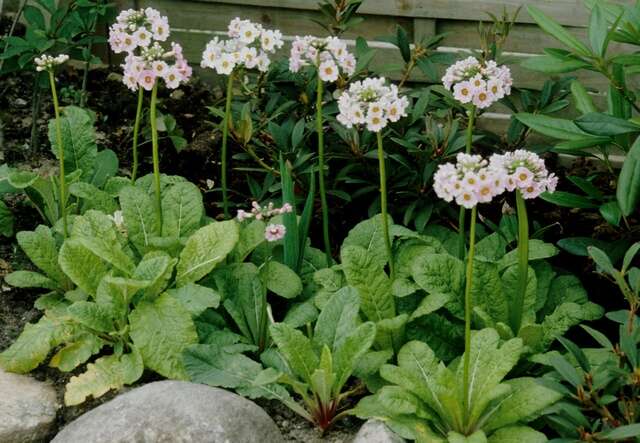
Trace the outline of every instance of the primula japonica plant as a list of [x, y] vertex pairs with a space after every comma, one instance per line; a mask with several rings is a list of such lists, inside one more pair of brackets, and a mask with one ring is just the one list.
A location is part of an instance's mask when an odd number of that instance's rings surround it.
[[136, 180], [138, 165], [138, 136], [142, 110], [144, 90], [151, 91], [150, 117], [153, 163], [156, 191], [157, 214], [161, 217], [162, 213], [161, 207], [160, 180], [156, 106], [157, 108], [157, 91], [159, 80], [163, 79], [167, 88], [174, 89], [191, 78], [192, 70], [182, 53], [182, 46], [171, 41], [171, 50], [164, 49], [160, 43], [167, 41], [170, 31], [167, 17], [162, 17], [157, 10], [150, 8], [142, 10], [126, 10], [121, 12], [110, 29], [109, 42], [114, 53], [127, 53], [123, 66], [123, 83], [133, 91], [138, 91], [138, 100], [133, 132], [133, 150], [132, 182]]
[[[511, 93], [512, 80], [509, 68], [505, 66], [499, 66], [493, 61], [480, 62], [473, 56], [456, 63], [448, 68], [442, 79], [443, 84], [446, 89], [453, 92], [453, 97], [467, 107], [468, 121], [467, 127], [465, 152], [470, 155], [472, 148], [474, 127], [478, 109], [484, 109]], [[463, 259], [465, 254], [465, 209], [461, 206], [459, 216], [459, 258]]]
[[220, 40], [217, 36], [208, 43], [202, 55], [201, 67], [214, 69], [216, 73], [227, 76], [226, 96], [224, 118], [222, 125], [221, 170], [221, 182], [224, 216], [229, 218], [229, 208], [227, 182], [227, 148], [229, 127], [232, 123], [231, 106], [233, 95], [233, 83], [234, 77], [240, 69], [256, 69], [262, 73], [266, 73], [271, 62], [269, 56], [284, 45], [280, 30], [270, 30], [248, 20], [242, 20], [236, 17], [228, 25], [228, 40]]
[[[213, 289], [197, 284], [229, 255], [239, 240], [239, 227], [235, 221], [214, 222], [202, 227], [204, 212], [201, 195], [195, 185], [183, 181], [169, 186], [164, 194], [162, 222], [153, 209], [151, 176], [148, 180], [139, 179], [136, 186], [125, 186], [120, 192], [121, 212], [111, 216], [92, 210], [74, 218], [69, 237], [62, 241], [56, 233], [41, 225], [33, 232], [24, 231], [17, 235], [20, 246], [41, 272], [17, 271], [6, 276], [6, 282], [14, 286], [44, 288], [50, 291], [38, 299], [36, 306], [44, 311], [44, 315], [37, 323], [27, 325], [15, 343], [0, 355], [0, 365], [6, 370], [23, 373], [30, 371], [45, 361], [51, 351], [56, 350], [48, 365], [68, 372], [87, 362], [85, 373], [71, 378], [66, 388], [65, 401], [68, 405], [81, 403], [89, 396], [98, 397], [108, 391], [137, 381], [146, 367], [168, 378], [183, 379], [187, 376], [182, 361], [183, 348], [198, 341], [193, 317], [220, 304], [220, 296]], [[100, 357], [87, 364], [93, 356], [100, 353]]]
[[557, 184], [558, 178], [553, 174], [548, 172], [542, 159], [537, 154], [524, 150], [519, 150], [502, 155], [494, 154], [490, 159], [490, 168], [494, 170], [499, 171], [507, 191], [511, 192], [515, 191], [518, 222], [518, 275], [517, 296], [510, 307], [510, 325], [515, 336], [519, 333], [521, 325], [528, 284], [529, 234], [529, 225], [525, 201], [527, 199], [534, 199], [544, 192], [554, 193]]
[[56, 145], [57, 149], [56, 156], [59, 162], [59, 192], [60, 214], [63, 221], [63, 232], [65, 239], [68, 235], [67, 210], [67, 191], [65, 171], [65, 161], [64, 154], [65, 150], [63, 145], [62, 132], [60, 120], [60, 110], [57, 93], [54, 72], [55, 67], [64, 63], [69, 59], [68, 55], [62, 54], [55, 56], [44, 55], [35, 59], [37, 72], [48, 71], [49, 79], [54, 108], [55, 120]]
[[389, 233], [387, 210], [387, 185], [385, 169], [385, 158], [383, 146], [382, 131], [389, 122], [396, 122], [402, 117], [406, 116], [409, 102], [406, 97], [399, 97], [397, 87], [392, 84], [386, 87], [384, 78], [367, 78], [362, 81], [358, 81], [351, 84], [348, 90], [343, 93], [338, 100], [339, 113], [336, 119], [348, 128], [365, 124], [368, 130], [375, 133], [377, 138], [380, 182], [380, 193], [383, 233], [385, 240], [391, 276], [393, 280], [394, 274], [393, 258]]
[[332, 264], [329, 234], [329, 220], [325, 181], [325, 168], [324, 135], [322, 108], [324, 92], [323, 82], [333, 83], [337, 81], [341, 74], [348, 76], [355, 74], [356, 62], [355, 57], [348, 50], [345, 42], [335, 37], [319, 38], [311, 36], [297, 37], [292, 44], [289, 62], [289, 70], [295, 73], [307, 66], [314, 66], [317, 75], [316, 80], [317, 84], [316, 97], [316, 129], [318, 140], [319, 191], [320, 195], [322, 210], [323, 242], [328, 266]]

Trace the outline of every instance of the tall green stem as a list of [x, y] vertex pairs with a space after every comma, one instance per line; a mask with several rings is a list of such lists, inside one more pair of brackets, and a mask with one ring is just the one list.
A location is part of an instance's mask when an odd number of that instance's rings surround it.
[[316, 128], [318, 140], [319, 178], [319, 188], [321, 201], [322, 215], [323, 238], [327, 264], [329, 267], [332, 261], [331, 254], [331, 248], [329, 236], [329, 219], [325, 185], [324, 145], [323, 132], [322, 104], [323, 92], [323, 83], [318, 73], [317, 82], [316, 113]]
[[132, 183], [134, 183], [137, 177], [138, 165], [138, 139], [140, 122], [142, 114], [142, 110], [144, 89], [139, 86], [137, 107], [135, 120], [133, 130], [133, 143], [132, 147], [133, 157], [133, 161], [131, 179]]
[[223, 125], [222, 140], [221, 163], [221, 183], [223, 199], [223, 209], [225, 218], [229, 218], [228, 196], [227, 183], [227, 146], [229, 126], [231, 121], [232, 90], [233, 86], [233, 73], [228, 75], [227, 83], [225, 109], [225, 115]]
[[395, 276], [394, 272], [394, 268], [391, 244], [389, 233], [387, 209], [387, 195], [386, 182], [385, 161], [382, 138], [380, 130], [377, 134], [378, 153], [379, 165], [380, 187], [382, 221], [383, 233], [388, 257], [389, 267], [392, 280]]
[[466, 266], [466, 277], [464, 302], [465, 304], [465, 347], [463, 367], [463, 391], [464, 395], [463, 402], [463, 406], [465, 417], [465, 426], [469, 416], [469, 409], [470, 405], [469, 398], [469, 374], [471, 343], [471, 319], [473, 307], [471, 289], [472, 289], [473, 263], [475, 248], [475, 236], [476, 226], [477, 206], [474, 206], [471, 212], [470, 231], [470, 243]]
[[[465, 253], [465, 218], [466, 212], [465, 208], [461, 206], [459, 212], [459, 225], [458, 255], [460, 259], [464, 259]], [[466, 134], [466, 144], [465, 153], [470, 154], [472, 149], [473, 138], [473, 131], [475, 122], [476, 108], [474, 104], [469, 111], [469, 119]]]
[[525, 201], [520, 191], [516, 189], [516, 202], [518, 222], [518, 283], [516, 297], [514, 304], [510, 309], [511, 325], [514, 335], [517, 335], [521, 326], [524, 304], [528, 281], [528, 258], [529, 234], [528, 219]]
[[153, 167], [155, 185], [156, 203], [156, 210], [158, 219], [162, 225], [161, 193], [160, 174], [159, 164], [158, 141], [156, 114], [157, 98], [157, 86], [158, 82], [156, 82], [153, 87], [151, 95], [150, 112], [151, 133], [152, 139], [152, 145]]
[[60, 196], [60, 211], [63, 221], [63, 231], [65, 239], [68, 235], [68, 228], [66, 208], [66, 184], [64, 158], [64, 148], [62, 140], [62, 136], [60, 120], [59, 104], [58, 99], [53, 70], [49, 70], [49, 77], [54, 107], [56, 135], [56, 140], [58, 149], [59, 171], [59, 184], [60, 188], [59, 192]]

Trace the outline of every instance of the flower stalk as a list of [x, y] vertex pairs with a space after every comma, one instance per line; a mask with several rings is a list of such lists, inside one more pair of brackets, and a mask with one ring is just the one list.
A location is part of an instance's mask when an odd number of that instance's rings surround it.
[[232, 117], [231, 113], [231, 109], [233, 90], [233, 73], [228, 75], [226, 92], [225, 113], [223, 124], [221, 159], [221, 182], [223, 201], [223, 210], [225, 218], [229, 218], [229, 208], [227, 182], [227, 150], [229, 126], [230, 126]]
[[157, 105], [157, 87], [158, 83], [156, 82], [153, 87], [151, 92], [150, 113], [151, 132], [152, 142], [152, 149], [153, 167], [156, 201], [156, 210], [158, 219], [162, 225], [161, 190], [159, 162], [158, 144], [157, 121], [156, 109]]
[[[466, 212], [465, 208], [461, 206], [459, 212], [459, 246], [458, 255], [460, 259], [464, 259], [465, 253], [466, 252], [465, 237]], [[466, 134], [466, 144], [465, 153], [470, 154], [472, 149], [473, 137], [473, 131], [475, 123], [476, 109], [476, 105], [471, 105], [469, 112], [469, 119]]]
[[466, 270], [466, 277], [464, 301], [465, 307], [465, 331], [464, 335], [465, 347], [463, 366], [463, 403], [465, 422], [468, 420], [470, 412], [469, 391], [470, 385], [469, 376], [471, 341], [471, 319], [473, 307], [471, 290], [473, 282], [473, 262], [475, 250], [475, 238], [477, 211], [477, 206], [474, 206], [471, 211], [470, 230], [470, 237], [469, 252], [467, 257]]
[[53, 69], [48, 70], [55, 117], [56, 139], [58, 149], [59, 171], [60, 214], [63, 221], [63, 233], [65, 238], [68, 237], [68, 227], [66, 205], [67, 200], [66, 189], [66, 183], [64, 159], [64, 148], [62, 138], [62, 133], [60, 119], [59, 105]]
[[387, 209], [387, 192], [386, 183], [385, 160], [381, 131], [376, 133], [377, 137], [378, 153], [379, 166], [380, 188], [382, 222], [383, 232], [388, 258], [390, 273], [392, 280], [395, 278], [391, 241], [389, 231]]
[[511, 325], [513, 333], [517, 336], [521, 326], [528, 281], [528, 260], [529, 236], [528, 217], [524, 198], [519, 188], [516, 192], [516, 203], [518, 222], [518, 282], [515, 302], [511, 309]]
[[329, 233], [329, 219], [328, 208], [325, 185], [325, 172], [324, 149], [323, 119], [322, 114], [323, 82], [320, 77], [320, 73], [318, 72], [317, 82], [316, 105], [316, 128], [318, 144], [318, 157], [319, 179], [319, 190], [321, 202], [323, 239], [327, 265], [330, 266], [332, 261]]
[[137, 177], [138, 167], [138, 142], [139, 128], [142, 115], [142, 112], [144, 89], [139, 87], [138, 92], [138, 99], [137, 104], [136, 115], [133, 130], [133, 140], [132, 149], [133, 161], [131, 179], [133, 185]]

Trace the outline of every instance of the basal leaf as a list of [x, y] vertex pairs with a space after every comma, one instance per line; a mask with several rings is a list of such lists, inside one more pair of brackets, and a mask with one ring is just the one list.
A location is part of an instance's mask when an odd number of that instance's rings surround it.
[[177, 267], [176, 284], [178, 287], [190, 282], [196, 282], [206, 275], [232, 251], [238, 240], [238, 224], [233, 220], [221, 222], [213, 222], [195, 232], [188, 240], [181, 254]]
[[274, 260], [270, 260], [263, 265], [260, 269], [260, 275], [268, 290], [282, 297], [289, 299], [294, 298], [300, 294], [303, 288], [301, 279], [292, 269], [285, 265]]
[[109, 269], [108, 265], [99, 257], [83, 245], [80, 238], [68, 238], [63, 244], [61, 248], [58, 260], [61, 267], [69, 278], [80, 288], [88, 294], [95, 295], [100, 281], [107, 273]]
[[510, 426], [498, 430], [489, 437], [488, 443], [544, 443], [548, 441], [547, 437], [542, 433], [533, 429], [533, 428], [526, 426]]
[[174, 268], [178, 260], [173, 258], [163, 252], [157, 251], [153, 251], [146, 254], [138, 264], [132, 275], [133, 279], [151, 282], [143, 291], [145, 298], [152, 298], [160, 294], [167, 286], [172, 276]]
[[187, 375], [182, 362], [182, 351], [186, 346], [196, 343], [198, 339], [194, 323], [189, 312], [184, 308], [180, 302], [167, 294], [163, 294], [152, 302], [142, 302], [128, 315], [131, 328], [130, 335], [134, 343], [140, 352], [145, 366], [168, 378], [179, 379], [186, 379]]
[[69, 281], [58, 263], [58, 248], [51, 231], [47, 226], [40, 225], [33, 231], [22, 231], [17, 233], [16, 238], [20, 246], [31, 261], [49, 277], [62, 285]]
[[60, 327], [60, 325], [46, 317], [42, 317], [37, 323], [27, 323], [20, 335], [11, 346], [0, 354], [0, 367], [7, 371], [19, 373], [27, 373], [39, 366], [46, 358], [53, 346], [54, 335]]
[[[370, 257], [373, 264], [378, 267], [383, 268], [388, 260], [383, 232], [382, 219], [382, 215], [377, 215], [369, 219], [361, 222], [351, 229], [343, 242], [342, 248], [349, 246], [358, 246], [364, 248]], [[393, 225], [393, 220], [389, 217], [389, 226]]]
[[93, 355], [99, 352], [104, 345], [104, 341], [97, 336], [91, 333], [87, 333], [78, 337], [72, 342], [66, 345], [55, 354], [49, 362], [49, 366], [56, 368], [64, 372], [68, 372], [74, 369], [81, 364], [85, 362]]
[[[77, 170], [82, 170], [82, 177], [87, 180], [93, 175], [95, 162], [97, 155], [97, 151], [96, 138], [91, 115], [84, 109], [74, 106], [64, 106], [60, 122], [62, 137], [62, 142], [64, 149], [64, 156], [65, 170], [67, 174]], [[59, 159], [59, 148], [57, 145], [55, 122], [52, 118], [49, 123], [49, 138], [53, 154]]]
[[31, 271], [15, 271], [4, 276], [4, 279], [6, 283], [12, 286], [20, 288], [41, 288], [54, 290], [58, 288], [57, 283], [45, 276], [39, 273]]
[[68, 311], [72, 319], [88, 328], [93, 329], [97, 331], [109, 333], [115, 330], [113, 322], [113, 314], [109, 308], [94, 302], [82, 301], [78, 301], [68, 307]]
[[119, 199], [122, 212], [129, 239], [135, 246], [141, 254], [147, 251], [152, 237], [159, 236], [161, 228], [154, 203], [148, 193], [138, 187], [128, 186], [121, 189], [119, 195]]
[[335, 352], [349, 333], [355, 329], [358, 323], [358, 318], [360, 305], [358, 293], [354, 288], [347, 286], [334, 293], [329, 300], [320, 313], [316, 322], [313, 338], [314, 343], [320, 348], [324, 345], [328, 346]]
[[167, 290], [167, 294], [173, 297], [181, 303], [194, 317], [199, 315], [208, 308], [217, 308], [220, 303], [220, 296], [217, 292], [210, 288], [192, 283], [189, 283], [179, 288]]
[[163, 215], [162, 224], [162, 235], [165, 236], [181, 238], [189, 236], [199, 228], [204, 212], [201, 193], [195, 185], [189, 182], [178, 183], [170, 187], [163, 193], [162, 200], [162, 209]]
[[369, 350], [373, 343], [376, 333], [376, 328], [373, 322], [367, 322], [362, 324], [346, 336], [335, 352], [334, 361], [336, 379], [333, 391], [334, 395], [338, 395], [349, 377], [352, 373], [358, 360]]
[[311, 341], [301, 332], [284, 323], [275, 323], [270, 326], [271, 337], [277, 346], [279, 351], [283, 356], [287, 362], [292, 372], [306, 382], [309, 382], [314, 371], [318, 368], [319, 362], [319, 357], [313, 350]]

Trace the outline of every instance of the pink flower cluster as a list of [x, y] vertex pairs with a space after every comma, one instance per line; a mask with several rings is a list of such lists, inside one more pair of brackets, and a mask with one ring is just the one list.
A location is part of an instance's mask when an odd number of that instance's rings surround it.
[[342, 93], [338, 100], [339, 113], [336, 120], [348, 128], [361, 124], [366, 124], [369, 131], [378, 132], [387, 126], [387, 122], [395, 122], [407, 114], [406, 110], [409, 105], [407, 97], [399, 97], [397, 86], [393, 84], [386, 86], [384, 78], [367, 78], [362, 81], [353, 82], [348, 89]]
[[219, 74], [230, 75], [237, 66], [243, 66], [249, 69], [257, 68], [261, 72], [266, 72], [270, 64], [270, 60], [268, 54], [273, 53], [284, 44], [281, 31], [264, 29], [260, 24], [246, 20], [242, 20], [236, 17], [229, 23], [227, 35], [231, 38], [221, 41], [217, 36], [209, 42], [204, 50], [201, 63], [201, 67], [214, 69]]
[[494, 60], [481, 64], [475, 57], [469, 57], [460, 61], [449, 67], [442, 79], [444, 87], [449, 90], [453, 90], [454, 98], [463, 104], [471, 103], [481, 109], [486, 108], [511, 93], [512, 80], [510, 71], [507, 66], [498, 66]]
[[127, 53], [123, 66], [124, 72], [123, 81], [128, 88], [135, 91], [140, 87], [150, 91], [158, 79], [163, 79], [168, 88], [174, 89], [191, 77], [192, 71], [183, 54], [182, 48], [178, 43], [171, 42], [171, 50], [167, 51], [159, 44], [167, 40], [170, 30], [167, 17], [161, 16], [157, 10], [150, 8], [142, 10], [126, 10], [121, 12], [110, 29], [109, 40], [112, 50], [117, 53]]
[[528, 199], [532, 199], [537, 197], [544, 192], [554, 192], [558, 182], [558, 178], [553, 173], [549, 173], [543, 160], [536, 154], [532, 152], [520, 149], [515, 151], [506, 153], [502, 155], [494, 154], [490, 159], [490, 168], [499, 172], [506, 177], [505, 186], [507, 191], [513, 191], [517, 188], [522, 194], [523, 198]]
[[349, 76], [355, 74], [356, 62], [354, 55], [348, 52], [346, 43], [336, 37], [319, 38], [311, 36], [306, 36], [302, 37], [296, 37], [291, 48], [289, 63], [290, 72], [298, 72], [303, 66], [312, 65], [318, 68], [319, 76], [322, 81], [329, 82], [335, 82], [338, 78], [341, 72]]
[[[256, 201], [252, 202], [252, 207], [251, 211], [238, 210], [237, 215], [237, 219], [241, 222], [249, 219], [264, 220], [266, 221], [275, 216], [293, 212], [293, 208], [289, 203], [285, 203], [282, 207], [278, 208], [271, 202], [266, 206], [260, 206]], [[284, 225], [271, 223], [266, 226], [265, 231], [265, 239], [269, 242], [277, 241], [278, 240], [283, 239], [286, 233], [286, 229]]]

